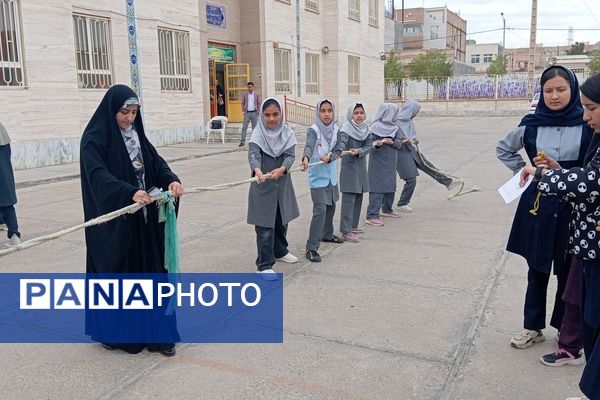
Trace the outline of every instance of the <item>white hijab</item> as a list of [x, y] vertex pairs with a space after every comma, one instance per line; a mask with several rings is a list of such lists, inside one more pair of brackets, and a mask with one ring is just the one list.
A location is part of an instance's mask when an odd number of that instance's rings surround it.
[[[293, 131], [284, 122], [283, 108], [279, 100], [272, 97], [269, 97], [262, 102], [260, 109], [260, 117], [257, 125], [254, 129], [251, 136], [250, 142], [258, 145], [262, 151], [274, 158], [279, 157], [284, 151], [297, 143], [296, 137]], [[263, 113], [266, 102], [276, 102], [281, 114], [281, 119], [279, 125], [272, 129], [266, 127], [263, 118]]]
[[401, 108], [399, 121], [398, 124], [401, 134], [406, 135], [408, 138], [413, 139], [416, 137], [416, 129], [414, 124], [413, 119], [417, 114], [422, 106], [415, 100], [409, 99], [411, 100], [407, 100]]
[[361, 124], [356, 124], [353, 120], [353, 116], [354, 110], [358, 107], [364, 108], [363, 104], [359, 102], [355, 102], [350, 104], [346, 116], [346, 120], [342, 126], [342, 131], [347, 134], [351, 137], [359, 141], [364, 141], [369, 134], [369, 127], [366, 121], [366, 114], [365, 119]]
[[0, 146], [2, 146], [6, 145], [10, 143], [10, 138], [6, 129], [2, 124], [1, 122], [0, 125]]
[[399, 106], [393, 103], [384, 103], [380, 105], [372, 123], [369, 128], [370, 132], [380, 137], [388, 138], [394, 138], [399, 128], [398, 123], [400, 112]]

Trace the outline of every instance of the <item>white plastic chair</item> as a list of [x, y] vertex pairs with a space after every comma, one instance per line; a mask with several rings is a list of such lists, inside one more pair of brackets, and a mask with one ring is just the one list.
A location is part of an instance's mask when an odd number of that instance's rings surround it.
[[[215, 116], [208, 121], [206, 127], [206, 143], [208, 143], [209, 142], [210, 134], [215, 132], [221, 134], [222, 143], [225, 144], [225, 133], [226, 127], [228, 120], [228, 118], [224, 116]], [[211, 123], [214, 121], [221, 121], [221, 128], [217, 129], [215, 129], [211, 128]], [[213, 138], [213, 143], [214, 141], [214, 136]]]

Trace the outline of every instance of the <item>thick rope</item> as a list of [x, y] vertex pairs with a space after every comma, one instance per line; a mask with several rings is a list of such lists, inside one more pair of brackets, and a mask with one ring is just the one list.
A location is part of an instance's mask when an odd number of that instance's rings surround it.
[[[128, 206], [90, 220], [78, 225], [50, 234], [46, 235], [23, 242], [19, 245], [10, 247], [0, 251], [0, 257], [36, 246], [46, 242], [54, 240], [73, 232], [89, 227], [105, 223], [127, 214], [133, 214], [143, 207], [141, 204], [135, 203]], [[257, 176], [249, 179], [207, 187], [198, 187], [184, 190], [184, 194], [198, 193], [208, 191], [214, 191], [226, 189], [244, 184], [258, 181]], [[289, 169], [288, 173], [300, 171], [303, 167], [301, 166], [290, 170]], [[315, 163], [309, 164], [309, 167], [325, 163], [321, 161]], [[171, 192], [163, 192], [163, 196], [168, 196]], [[270, 177], [269, 173], [264, 176]]]

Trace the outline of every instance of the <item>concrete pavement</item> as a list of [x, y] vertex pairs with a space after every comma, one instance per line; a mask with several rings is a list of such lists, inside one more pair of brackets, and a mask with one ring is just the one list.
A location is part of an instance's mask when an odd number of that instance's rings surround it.
[[[505, 205], [495, 190], [512, 175], [495, 157], [495, 142], [518, 123], [519, 116], [500, 117], [419, 117], [416, 121], [422, 142], [421, 149], [437, 166], [465, 179], [467, 188], [476, 184], [482, 191], [446, 201], [447, 190], [422, 173], [411, 205], [416, 211], [399, 219], [386, 219], [384, 228], [368, 226], [359, 243], [322, 244], [323, 263], [313, 265], [302, 257], [312, 210], [305, 174], [295, 173], [293, 178], [302, 216], [289, 225], [290, 251], [301, 259], [297, 265], [276, 264], [275, 269], [285, 274], [284, 344], [266, 345], [178, 345], [178, 355], [170, 359], [144, 352], [138, 355], [104, 351], [99, 345], [4, 344], [0, 365], [0, 399], [44, 398], [49, 399], [322, 399], [564, 399], [569, 396], [581, 396], [577, 384], [583, 367], [547, 368], [540, 363], [539, 356], [555, 350], [555, 329], [545, 329], [548, 340], [523, 351], [509, 347], [510, 336], [522, 327], [522, 308], [526, 279], [526, 264], [518, 257], [503, 252], [516, 204]], [[242, 186], [225, 191], [187, 195], [182, 199], [179, 222], [183, 268], [187, 272], [253, 272], [256, 254], [254, 228], [245, 223], [248, 187]], [[77, 163], [15, 172], [19, 187], [17, 211], [25, 240], [81, 223], [83, 217]], [[187, 187], [205, 186], [248, 178], [247, 152], [238, 150], [237, 144], [185, 144], [158, 148]], [[0, 258], [0, 272], [84, 272], [85, 246], [81, 231], [58, 240]], [[548, 301], [551, 306], [555, 281], [553, 277]]]

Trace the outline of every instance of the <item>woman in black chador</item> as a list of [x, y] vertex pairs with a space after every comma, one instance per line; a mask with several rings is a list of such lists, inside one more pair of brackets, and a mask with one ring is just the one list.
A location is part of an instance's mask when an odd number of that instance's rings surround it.
[[[137, 202], [147, 206], [135, 213], [126, 215], [104, 224], [86, 228], [85, 233], [87, 251], [86, 270], [87, 274], [110, 273], [165, 273], [164, 262], [164, 223], [159, 223], [157, 208], [152, 203], [148, 193], [153, 187], [171, 191], [175, 198], [181, 196], [183, 190], [179, 180], [146, 137], [140, 112], [140, 102], [133, 90], [123, 85], [115, 85], [108, 90], [85, 129], [81, 140], [80, 161], [82, 197], [86, 221]], [[152, 314], [128, 310], [110, 314], [101, 310], [88, 312], [86, 319], [86, 333], [109, 349], [120, 348], [131, 353], [138, 353], [148, 344], [148, 350], [170, 356], [175, 354], [174, 342], [180, 340], [176, 327], [175, 315], [167, 316], [162, 313]], [[143, 330], [145, 340], [140, 343], [124, 343], [117, 340], [133, 330]]]

